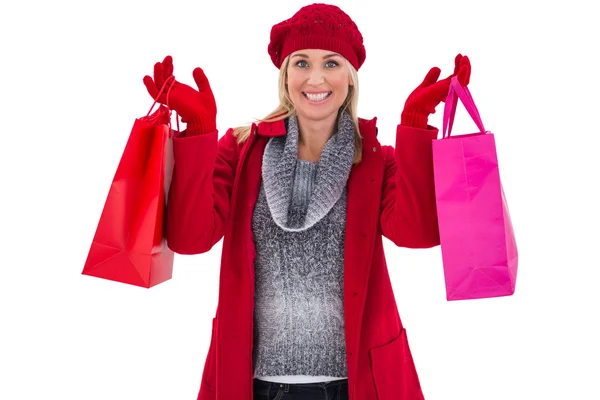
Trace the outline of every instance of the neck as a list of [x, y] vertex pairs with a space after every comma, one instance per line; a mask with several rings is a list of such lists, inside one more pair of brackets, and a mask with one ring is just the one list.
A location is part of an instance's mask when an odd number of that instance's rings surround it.
[[335, 133], [337, 121], [337, 113], [334, 113], [323, 120], [314, 120], [308, 119], [300, 115], [297, 116], [298, 120], [299, 135], [298, 140], [298, 158], [304, 160], [316, 162], [319, 161], [321, 153], [330, 137]]

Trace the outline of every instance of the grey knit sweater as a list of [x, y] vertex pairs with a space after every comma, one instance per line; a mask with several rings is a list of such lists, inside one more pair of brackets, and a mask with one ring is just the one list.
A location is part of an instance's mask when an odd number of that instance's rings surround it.
[[339, 118], [337, 131], [327, 143], [317, 164], [297, 159], [298, 126], [296, 117], [290, 117], [287, 123], [287, 135], [271, 139], [265, 149], [261, 187], [254, 211], [252, 225], [257, 253], [255, 261], [254, 360], [255, 377], [277, 377], [306, 376], [334, 378], [347, 377], [345, 343], [343, 291], [344, 273], [344, 241], [346, 221], [346, 186], [354, 152], [354, 126], [349, 116], [343, 113]]

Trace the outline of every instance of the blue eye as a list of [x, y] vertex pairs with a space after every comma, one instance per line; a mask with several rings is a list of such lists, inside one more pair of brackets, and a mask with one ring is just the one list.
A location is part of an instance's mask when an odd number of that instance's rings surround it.
[[[331, 61], [327, 61], [325, 65], [328, 67], [326, 68], [333, 68], [338, 66], [339, 65], [336, 61], [332, 61], [330, 60]], [[308, 66], [308, 63], [304, 60], [299, 60], [295, 65], [301, 68], [304, 68]]]

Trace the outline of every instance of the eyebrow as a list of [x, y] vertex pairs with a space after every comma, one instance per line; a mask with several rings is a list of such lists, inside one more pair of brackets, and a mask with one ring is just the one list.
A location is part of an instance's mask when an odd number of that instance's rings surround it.
[[[326, 59], [338, 56], [341, 57], [341, 55], [336, 53], [332, 53], [324, 56], [323, 59]], [[301, 53], [300, 53], [292, 55], [292, 58], [296, 57], [309, 58], [309, 56], [305, 54]]]

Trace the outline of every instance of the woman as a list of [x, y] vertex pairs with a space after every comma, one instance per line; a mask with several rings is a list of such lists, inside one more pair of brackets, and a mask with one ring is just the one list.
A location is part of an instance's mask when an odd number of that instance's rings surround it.
[[[397, 131], [396, 147], [379, 145], [375, 120], [357, 118], [358, 84], [357, 72], [366, 56], [361, 33], [347, 14], [334, 5], [315, 4], [301, 8], [293, 17], [273, 26], [268, 51], [275, 66], [280, 69], [280, 105], [267, 117], [253, 125], [228, 130], [219, 140], [216, 128], [216, 105], [208, 80], [199, 67], [192, 72], [199, 91], [175, 81], [168, 100], [188, 127], [174, 138], [175, 167], [169, 195], [166, 236], [171, 249], [180, 254], [203, 254], [223, 237], [219, 300], [198, 399], [351, 399], [355, 400], [422, 399], [423, 395], [394, 298], [383, 251], [382, 235], [401, 247], [428, 248], [439, 244], [432, 171], [431, 144], [439, 131], [427, 124], [428, 116], [448, 93], [450, 77], [439, 81], [440, 68], [432, 68], [421, 85], [407, 99]], [[154, 80], [148, 76], [143, 79], [153, 99], [174, 70], [170, 56], [155, 65]], [[465, 86], [470, 76], [469, 59], [458, 54], [454, 73]], [[157, 99], [166, 105], [166, 95]]]

